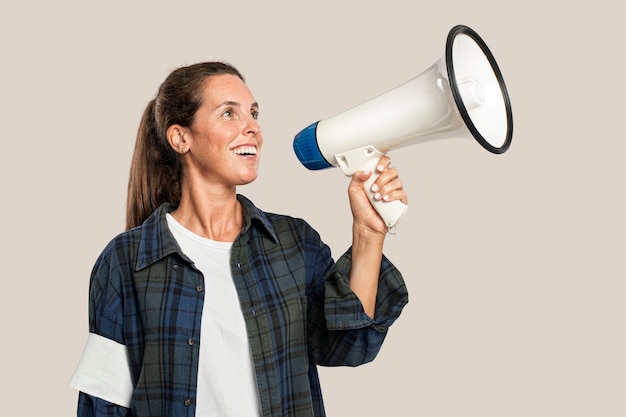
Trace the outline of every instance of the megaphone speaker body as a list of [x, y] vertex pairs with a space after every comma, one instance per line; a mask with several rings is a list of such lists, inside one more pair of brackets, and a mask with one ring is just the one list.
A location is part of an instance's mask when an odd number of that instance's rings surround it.
[[[471, 28], [460, 25], [454, 27], [448, 34], [445, 53], [437, 62], [414, 78], [387, 92], [333, 116], [311, 124], [296, 135], [293, 145], [295, 153], [304, 166], [312, 170], [334, 167], [340, 167], [344, 174], [350, 176], [360, 170], [373, 170], [380, 156], [392, 150], [434, 140], [465, 138], [474, 139], [490, 152], [498, 154], [506, 151], [510, 145], [512, 137], [512, 112], [509, 98], [501, 73], [493, 56], [483, 40]], [[408, 207], [399, 201], [385, 202], [375, 200], [368, 189], [370, 200], [389, 228], [393, 229], [406, 213]], [[366, 188], [376, 179], [372, 175]]]

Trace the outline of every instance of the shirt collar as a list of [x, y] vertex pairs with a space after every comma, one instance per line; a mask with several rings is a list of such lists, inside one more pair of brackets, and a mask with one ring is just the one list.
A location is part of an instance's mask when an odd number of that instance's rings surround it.
[[[274, 227], [270, 221], [266, 213], [259, 209], [247, 198], [241, 195], [237, 195], [237, 197], [242, 206], [244, 222], [241, 234], [246, 233], [253, 225], [258, 224], [261, 230], [267, 233], [270, 238], [276, 243], [278, 243], [278, 238]], [[253, 220], [257, 220], [254, 223]]]
[[[175, 210], [176, 206], [169, 203], [164, 203], [148, 217], [141, 227], [141, 238], [138, 249], [136, 270], [142, 269], [164, 257], [173, 253], [177, 253], [186, 258], [172, 234], [168, 226], [167, 221], [166, 214]], [[241, 195], [236, 195], [241, 204], [243, 213], [243, 224], [240, 236], [248, 232], [251, 227], [255, 227], [266, 233], [273, 242], [278, 243], [278, 239], [274, 228], [268, 218], [267, 214], [259, 209], [248, 199]]]

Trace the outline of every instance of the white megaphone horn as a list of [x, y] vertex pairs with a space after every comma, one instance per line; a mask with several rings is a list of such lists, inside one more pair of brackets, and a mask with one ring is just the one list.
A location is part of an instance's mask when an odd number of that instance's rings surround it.
[[[476, 32], [466, 26], [459, 25], [452, 28], [447, 37], [445, 53], [437, 62], [416, 77], [385, 93], [335, 115], [312, 124], [296, 135], [293, 144], [294, 150], [301, 163], [308, 169], [315, 170], [339, 166], [347, 177], [359, 171], [371, 170], [375, 174], [375, 167], [380, 157], [391, 150], [428, 141], [453, 138], [473, 138], [490, 152], [497, 154], [505, 152], [510, 147], [513, 127], [511, 105], [502, 75], [492, 54], [485, 43]], [[389, 202], [375, 200], [370, 188], [377, 175], [373, 174], [365, 185], [369, 199], [391, 231], [407, 212], [407, 206], [398, 200]]]

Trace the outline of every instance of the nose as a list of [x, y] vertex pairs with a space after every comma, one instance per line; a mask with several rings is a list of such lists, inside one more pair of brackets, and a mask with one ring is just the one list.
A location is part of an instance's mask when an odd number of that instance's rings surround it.
[[258, 122], [254, 117], [250, 117], [248, 122], [244, 129], [246, 134], [252, 135], [256, 135], [260, 133], [261, 132], [261, 128], [259, 123]]

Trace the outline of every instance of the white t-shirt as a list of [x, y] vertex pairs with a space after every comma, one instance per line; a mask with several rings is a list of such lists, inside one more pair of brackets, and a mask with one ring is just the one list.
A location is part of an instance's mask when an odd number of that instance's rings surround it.
[[251, 417], [261, 415], [253, 363], [243, 315], [230, 270], [230, 252], [233, 242], [221, 242], [208, 239], [195, 234], [178, 223], [169, 213], [167, 217], [169, 227], [182, 250], [194, 263], [204, 276], [205, 296], [202, 314], [196, 412], [196, 417]]

